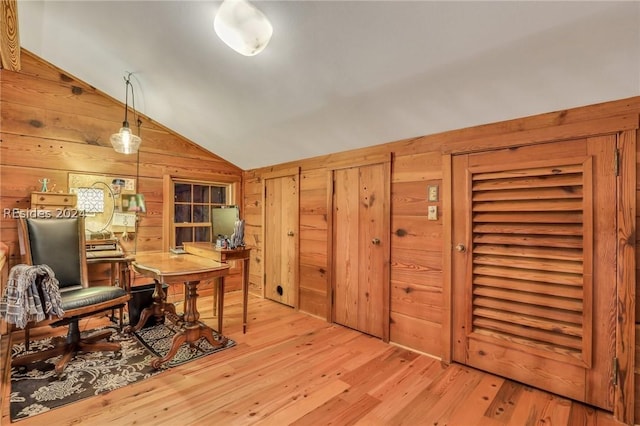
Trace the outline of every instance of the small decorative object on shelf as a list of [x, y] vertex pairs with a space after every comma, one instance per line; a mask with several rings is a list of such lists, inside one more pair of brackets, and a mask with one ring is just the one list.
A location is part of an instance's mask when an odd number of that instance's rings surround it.
[[230, 246], [231, 248], [235, 248], [244, 246], [244, 228], [245, 220], [237, 220], [234, 225], [234, 232], [231, 237]]
[[48, 183], [51, 181], [47, 178], [43, 178], [38, 181], [42, 184], [40, 192], [48, 192]]

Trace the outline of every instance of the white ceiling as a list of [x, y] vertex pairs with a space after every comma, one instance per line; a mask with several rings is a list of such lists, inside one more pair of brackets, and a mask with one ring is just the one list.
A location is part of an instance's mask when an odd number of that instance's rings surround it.
[[412, 137], [588, 104], [640, 95], [640, 1], [605, 2], [365, 1], [254, 1], [271, 21], [275, 31], [269, 46], [256, 57], [244, 57], [229, 49], [213, 32], [213, 18], [220, 1], [48, 1], [18, 0], [18, 11], [21, 46], [124, 103], [124, 73], [133, 72], [137, 110], [242, 168], [249, 169]]

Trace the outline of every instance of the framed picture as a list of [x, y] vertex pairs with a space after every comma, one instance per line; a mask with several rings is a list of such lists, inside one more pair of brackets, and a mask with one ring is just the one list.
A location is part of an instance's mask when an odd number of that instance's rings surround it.
[[122, 212], [134, 212], [145, 213], [146, 211], [145, 199], [143, 194], [127, 194], [122, 196]]

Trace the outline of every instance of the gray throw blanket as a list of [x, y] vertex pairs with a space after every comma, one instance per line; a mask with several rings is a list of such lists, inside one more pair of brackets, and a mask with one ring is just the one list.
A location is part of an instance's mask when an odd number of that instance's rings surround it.
[[41, 321], [56, 314], [60, 319], [64, 314], [59, 287], [59, 283], [50, 267], [46, 265], [31, 265], [19, 264], [11, 269], [6, 289], [0, 300], [0, 315], [9, 323], [24, 329], [30, 321]]

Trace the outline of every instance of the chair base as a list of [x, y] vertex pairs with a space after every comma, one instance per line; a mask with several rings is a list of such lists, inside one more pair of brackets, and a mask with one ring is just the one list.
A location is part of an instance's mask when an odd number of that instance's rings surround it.
[[57, 339], [55, 347], [41, 352], [37, 352], [17, 357], [12, 360], [12, 367], [23, 366], [31, 363], [48, 359], [62, 354], [62, 358], [56, 363], [55, 370], [57, 374], [62, 374], [68, 363], [77, 352], [113, 351], [116, 352], [121, 349], [121, 344], [113, 342], [101, 342], [99, 341], [110, 337], [113, 332], [109, 330], [100, 331], [84, 338], [81, 337], [77, 320], [69, 323], [69, 330], [65, 340]]
[[[111, 322], [116, 323], [115, 310], [119, 311], [118, 319], [117, 322], [119, 331], [122, 332], [124, 328], [123, 322], [124, 320], [124, 306], [120, 306], [119, 308], [117, 307], [111, 310], [111, 314], [110, 318]], [[30, 350], [30, 325], [28, 324], [24, 330], [24, 336], [25, 350], [28, 351]]]

